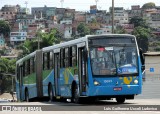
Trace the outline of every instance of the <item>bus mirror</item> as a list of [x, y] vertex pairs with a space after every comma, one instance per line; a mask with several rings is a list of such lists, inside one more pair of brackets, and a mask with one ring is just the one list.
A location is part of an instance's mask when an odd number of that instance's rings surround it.
[[145, 66], [143, 64], [141, 68], [142, 72], [145, 70]]
[[144, 61], [145, 63], [143, 52], [141, 48], [140, 47], [139, 52], [140, 56], [141, 64], [144, 65]]

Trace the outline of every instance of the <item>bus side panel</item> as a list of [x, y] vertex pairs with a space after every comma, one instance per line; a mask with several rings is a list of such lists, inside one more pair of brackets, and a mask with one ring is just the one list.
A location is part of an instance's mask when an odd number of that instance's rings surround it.
[[52, 84], [52, 88], [54, 92], [54, 71], [52, 70], [46, 70], [44, 71], [43, 72], [43, 96], [48, 96], [48, 84], [51, 83]]
[[22, 100], [20, 98], [20, 92], [19, 83], [16, 79], [16, 91], [17, 101], [18, 101]]
[[74, 74], [74, 70], [78, 68], [76, 67], [71, 67], [69, 68], [62, 68], [60, 71], [60, 88], [59, 88], [61, 92], [61, 96], [64, 97], [71, 97], [71, 92], [72, 94], [71, 90], [72, 82], [75, 80], [77, 83], [78, 85], [78, 75]]
[[23, 88], [24, 92], [25, 94], [25, 89], [28, 89], [29, 94], [29, 98], [33, 98], [37, 97], [37, 92], [36, 79], [36, 73], [33, 73], [29, 75], [24, 77], [23, 80], [23, 84], [24, 88], [23, 86], [24, 90]]

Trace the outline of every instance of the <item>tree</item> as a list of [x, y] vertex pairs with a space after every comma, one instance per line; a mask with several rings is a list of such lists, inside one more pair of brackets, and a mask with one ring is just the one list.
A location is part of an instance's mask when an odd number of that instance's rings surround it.
[[57, 34], [57, 30], [56, 29], [52, 29], [54, 30], [51, 30], [49, 34], [47, 33], [42, 33], [41, 40], [42, 38], [41, 44], [40, 42], [41, 45], [40, 46], [41, 48], [45, 47], [50, 46], [52, 45], [60, 42], [60, 40]]
[[[10, 75], [14, 74], [13, 75], [15, 74], [16, 63], [16, 59], [11, 59], [11, 60], [4, 58], [0, 58], [0, 65], [1, 73], [0, 74], [1, 78], [0, 81], [3, 83], [0, 83], [0, 88], [1, 86], [0, 91], [0, 95], [2, 91], [2, 93], [5, 91], [10, 92], [10, 91], [12, 87], [12, 83], [11, 85], [12, 81], [12, 77], [10, 76], [6, 76], [9, 74]], [[15, 84], [14, 85], [15, 87]]]
[[0, 21], [0, 34], [1, 32], [4, 36], [8, 36], [8, 32], [9, 33], [11, 28], [8, 22], [1, 20]]
[[149, 44], [148, 39], [151, 35], [151, 33], [150, 29], [139, 26], [140, 27], [136, 27], [133, 32], [133, 36], [134, 34], [136, 36], [139, 48], [142, 48], [143, 52], [149, 51], [148, 50], [148, 46]]
[[132, 24], [134, 24], [134, 27], [143, 26], [141, 27], [149, 28], [148, 23], [147, 25], [146, 20], [145, 20], [141, 17], [135, 16], [131, 18], [129, 23]]
[[22, 50], [23, 51], [19, 54], [18, 58], [21, 58], [27, 55], [28, 54], [33, 52], [38, 49], [38, 40], [37, 40], [39, 36], [40, 42], [40, 49], [44, 47], [50, 46], [54, 44], [59, 43], [60, 41], [59, 35], [57, 35], [57, 31], [58, 30], [54, 29], [49, 32], [51, 33], [46, 33], [38, 32], [37, 34], [37, 38], [35, 38], [35, 40], [30, 41], [26, 40], [23, 44], [19, 45], [17, 48]]
[[93, 18], [91, 21], [91, 23], [97, 23], [97, 20]]
[[120, 34], [126, 34], [128, 32], [121, 26], [117, 26], [115, 32], [113, 33]]
[[80, 23], [77, 28], [77, 30], [81, 37], [86, 36], [84, 35], [90, 34], [90, 30], [84, 23]]
[[145, 3], [142, 7], [142, 9], [150, 9], [155, 8], [156, 4], [155, 6], [155, 3], [151, 2], [147, 3]]

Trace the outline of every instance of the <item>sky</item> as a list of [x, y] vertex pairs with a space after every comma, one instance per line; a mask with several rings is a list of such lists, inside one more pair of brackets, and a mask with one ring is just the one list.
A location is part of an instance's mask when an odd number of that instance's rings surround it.
[[[86, 11], [90, 9], [90, 5], [95, 5], [96, 3], [95, 1], [97, 1], [97, 4], [99, 10], [107, 10], [107, 11], [110, 9], [108, 8], [112, 6], [112, 0], [63, 0], [64, 1], [63, 4], [63, 8], [69, 8], [76, 9], [76, 11]], [[0, 8], [4, 6], [5, 5], [16, 5], [18, 4], [22, 6], [20, 7], [26, 7], [25, 1], [27, 1], [28, 2], [27, 7], [27, 8], [36, 7], [44, 7], [45, 4], [48, 7], [56, 7], [61, 8], [61, 2], [60, 2], [61, 0], [0, 0]], [[153, 2], [157, 5], [155, 6], [160, 6], [160, 0], [114, 0], [115, 6], [116, 7], [124, 7], [126, 9], [131, 9], [131, 5], [139, 5], [141, 6], [146, 3], [151, 2]]]

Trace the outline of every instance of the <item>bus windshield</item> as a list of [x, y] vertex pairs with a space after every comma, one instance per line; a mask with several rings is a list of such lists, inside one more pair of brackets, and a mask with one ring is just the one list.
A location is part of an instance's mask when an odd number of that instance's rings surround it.
[[90, 53], [91, 63], [92, 71], [93, 75], [137, 75], [138, 71], [137, 58], [137, 49], [135, 45], [111, 45], [109, 46], [90, 46]]

